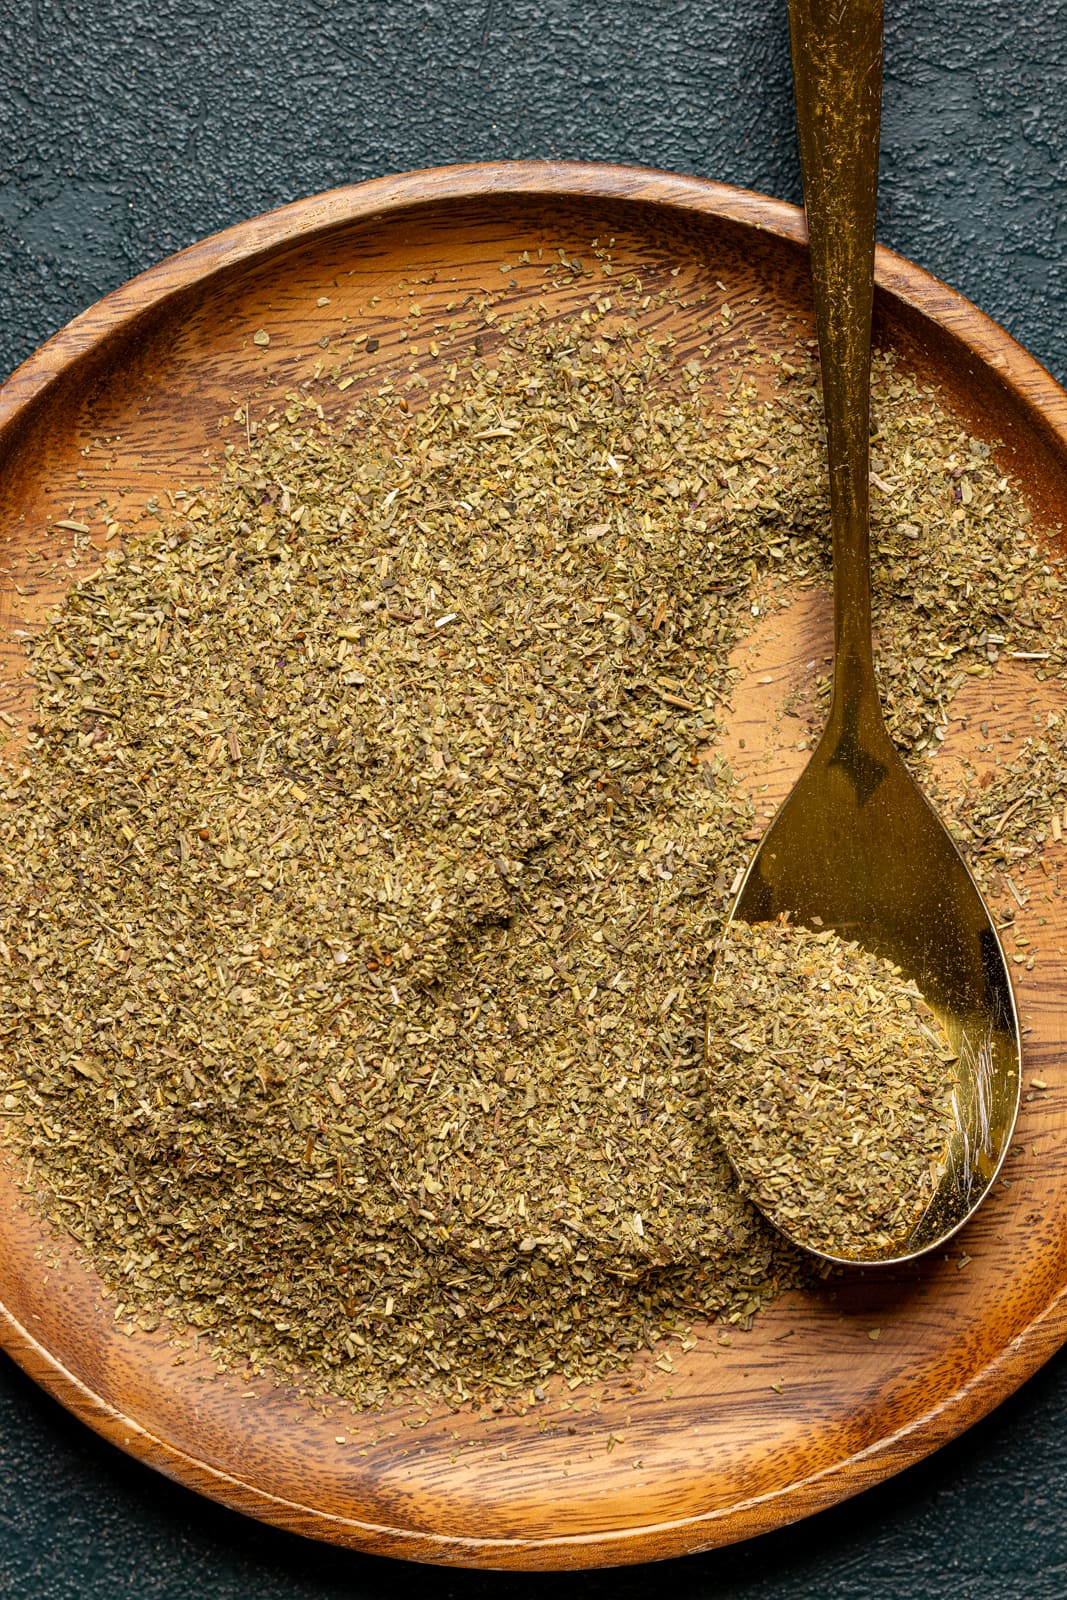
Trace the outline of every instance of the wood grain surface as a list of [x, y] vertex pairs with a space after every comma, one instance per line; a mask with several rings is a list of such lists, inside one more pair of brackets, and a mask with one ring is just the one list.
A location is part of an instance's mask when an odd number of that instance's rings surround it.
[[[728, 1345], [702, 1339], [667, 1372], [644, 1368], [589, 1389], [553, 1389], [545, 1406], [456, 1412], [401, 1403], [364, 1416], [266, 1380], [218, 1374], [207, 1355], [176, 1346], [167, 1333], [121, 1333], [97, 1281], [28, 1208], [0, 1161], [0, 1340], [27, 1372], [107, 1439], [192, 1488], [284, 1528], [382, 1554], [461, 1565], [538, 1569], [644, 1561], [738, 1540], [810, 1514], [905, 1467], [981, 1417], [1054, 1351], [1067, 1333], [1067, 1216], [1064, 903], [1067, 845], [1054, 845], [1019, 927], [1046, 917], [1034, 971], [1020, 970], [1017, 994], [1026, 1034], [1025, 1076], [1050, 1086], [1026, 1095], [1007, 1179], [950, 1249], [901, 1271], [853, 1273], [780, 1301]], [[396, 358], [407, 301], [399, 280], [419, 278], [424, 306], [501, 286], [500, 264], [524, 250], [580, 251], [609, 236], [618, 270], [634, 265], [650, 283], [722, 284], [739, 314], [722, 336], [722, 356], [745, 342], [769, 356], [812, 325], [802, 217], [794, 208], [714, 184], [635, 169], [521, 162], [409, 174], [336, 191], [251, 221], [179, 254], [107, 297], [45, 345], [0, 391], [0, 709], [21, 724], [31, 708], [23, 645], [73, 578], [91, 568], [107, 535], [100, 500], [125, 530], [145, 525], [168, 489], [209, 482], [220, 457], [219, 415], [302, 382], [358, 324], [380, 342], [366, 367]], [[1067, 510], [1067, 397], [1030, 357], [968, 303], [906, 262], [879, 253], [876, 338], [921, 376], [970, 430], [991, 441], [1029, 499], [1041, 537], [1055, 542]], [[735, 656], [741, 678], [722, 746], [763, 807], [782, 799], [803, 757], [781, 735], [782, 704], [830, 647], [828, 597], [816, 590], [748, 635]], [[1031, 729], [1035, 709], [1064, 706], [1064, 688], [1016, 668], [966, 690], [1009, 756]], [[681, 351], [699, 339], [682, 306], [666, 308]], [[966, 756], [969, 723], [958, 719], [946, 741], [945, 766]], [[88, 524], [84, 550], [55, 525], [63, 520]]]

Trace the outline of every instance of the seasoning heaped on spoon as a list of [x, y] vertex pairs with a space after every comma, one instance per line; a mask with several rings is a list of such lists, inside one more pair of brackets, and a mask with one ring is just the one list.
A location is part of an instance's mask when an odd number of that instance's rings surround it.
[[[801, 777], [767, 830], [741, 885], [730, 919], [756, 925], [783, 917], [808, 929], [827, 929], [900, 968], [936, 1015], [958, 1060], [953, 1119], [935, 1191], [911, 1229], [877, 1251], [820, 1248], [793, 1231], [781, 1209], [764, 1203], [765, 1214], [795, 1241], [831, 1261], [900, 1261], [928, 1251], [961, 1227], [988, 1191], [1007, 1152], [1020, 1098], [1021, 1062], [1019, 1028], [1006, 962], [990, 914], [950, 836], [905, 767], [885, 728], [873, 660], [869, 555], [870, 357], [882, 51], [882, 0], [789, 0], [798, 127], [827, 429], [833, 550], [834, 608], [833, 698], [825, 730]], [[736, 1168], [745, 1168], [728, 1120], [719, 1118], [719, 1129]], [[709, 1011], [706, 1057], [715, 1087], [714, 1006]], [[834, 1027], [834, 1008], [827, 1006], [826, 1028]]]

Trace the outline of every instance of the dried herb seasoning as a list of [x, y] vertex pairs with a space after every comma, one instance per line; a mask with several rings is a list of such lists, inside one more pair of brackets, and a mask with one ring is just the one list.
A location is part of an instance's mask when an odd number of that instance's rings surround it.
[[938, 1018], [899, 968], [828, 929], [808, 929], [783, 920], [758, 926], [732, 920], [718, 951], [710, 1001], [707, 1062], [715, 1123], [730, 1150], [745, 1191], [799, 1243], [831, 1255], [859, 1258], [903, 1250], [943, 1176], [955, 1127], [956, 1058]]
[[938, 785], [938, 794], [962, 840], [963, 846], [983, 892], [989, 896], [1003, 892], [997, 880], [1039, 858], [1046, 844], [1059, 843], [1067, 834], [1067, 730], [1063, 714], [1048, 711], [1042, 733], [1025, 736], [1016, 757], [1000, 765], [986, 767], [980, 775], [971, 763], [965, 784], [949, 791]]
[[[715, 749], [734, 683], [728, 656], [762, 603], [788, 607], [798, 587], [826, 582], [829, 552], [816, 378], [803, 348], [777, 369], [774, 393], [742, 354], [721, 369], [713, 340], [683, 361], [658, 322], [674, 291], [651, 297], [629, 276], [604, 284], [559, 316], [494, 293], [434, 330], [431, 367], [393, 362], [332, 374], [232, 416], [220, 478], [173, 494], [174, 510], [76, 587], [32, 649], [38, 718], [26, 756], [0, 790], [1, 1132], [37, 1205], [80, 1243], [128, 1321], [206, 1330], [221, 1358], [290, 1373], [365, 1405], [405, 1385], [438, 1397], [525, 1391], [551, 1372], [592, 1379], [700, 1317], [745, 1321], [804, 1269], [738, 1190], [712, 1128], [701, 1047], [710, 958], [756, 823], [752, 805]], [[1042, 650], [1041, 672], [1063, 670], [1062, 574], [1035, 548], [1018, 495], [919, 388], [883, 359], [876, 367], [876, 608], [883, 634], [913, 643], [886, 653], [889, 717], [899, 742], [926, 761], [961, 682], [993, 671], [998, 652]], [[556, 270], [584, 297], [584, 269], [562, 258]], [[353, 349], [377, 355], [378, 339], [356, 334]]]
[[761, 524], [747, 512], [713, 561], [692, 485], [660, 479], [663, 450], [721, 472], [752, 435], [742, 419], [715, 434], [696, 405], [650, 396], [643, 375], [658, 347], [625, 348], [607, 383], [583, 323], [528, 328], [525, 347], [472, 363], [410, 414], [389, 384], [339, 427], [299, 396], [230, 454], [224, 478], [77, 588], [33, 651], [40, 710], [29, 769], [7, 791], [0, 847], [11, 890], [0, 930], [11, 955], [1, 1002], [17, 1033], [6, 1067], [7, 1136], [28, 1163], [47, 1210], [82, 1243], [130, 1318], [174, 1317], [257, 1364], [303, 1368], [357, 1401], [377, 1400], [399, 1381], [448, 1396], [527, 1385], [555, 1369], [591, 1377], [699, 1314], [747, 1318], [797, 1269], [737, 1192], [705, 1114], [700, 1023], [708, 962], [752, 813], [711, 748]]

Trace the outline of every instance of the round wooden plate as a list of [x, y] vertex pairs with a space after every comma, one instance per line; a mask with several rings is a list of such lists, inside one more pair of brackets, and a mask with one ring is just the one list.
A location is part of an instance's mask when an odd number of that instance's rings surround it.
[[[873, 1484], [931, 1451], [991, 1409], [1057, 1348], [1067, 1332], [1067, 1172], [1060, 1142], [1066, 1117], [1063, 845], [1045, 852], [1050, 903], [1026, 909], [1041, 958], [1017, 985], [1027, 1042], [1026, 1075], [1050, 1086], [1027, 1095], [1007, 1179], [949, 1251], [896, 1274], [863, 1273], [779, 1302], [727, 1346], [708, 1339], [637, 1381], [555, 1392], [528, 1413], [431, 1411], [402, 1405], [363, 1417], [272, 1383], [220, 1376], [206, 1357], [174, 1348], [166, 1333], [121, 1333], [96, 1281], [27, 1209], [0, 1163], [0, 1336], [7, 1350], [42, 1385], [101, 1434], [147, 1463], [226, 1504], [301, 1533], [384, 1554], [452, 1564], [534, 1569], [632, 1563], [738, 1540], [804, 1516]], [[635, 265], [652, 288], [679, 281], [728, 297], [735, 319], [722, 332], [722, 354], [746, 341], [769, 357], [811, 327], [802, 215], [792, 207], [714, 184], [641, 170], [545, 162], [442, 169], [379, 180], [307, 200], [234, 228], [177, 255], [110, 295], [51, 340], [0, 390], [0, 708], [18, 723], [28, 708], [23, 641], [105, 535], [97, 502], [106, 497], [132, 526], [153, 496], [208, 476], [221, 447], [217, 419], [246, 397], [302, 381], [357, 326], [379, 341], [377, 362], [407, 351], [398, 342], [416, 279], [425, 316], [474, 290], [501, 289], [500, 265], [524, 251], [588, 255], [591, 240], [612, 238], [617, 272]], [[973, 432], [994, 440], [1050, 542], [1067, 511], [1067, 397], [1025, 352], [957, 294], [885, 251], [878, 258], [877, 333]], [[790, 610], [790, 630], [754, 635], [744, 648], [730, 740], [753, 752], [806, 661], [829, 648], [825, 605], [817, 600]], [[1040, 685], [1024, 671], [998, 673], [984, 710], [1007, 751], [1031, 729], [1034, 705], [1063, 703], [1063, 683]], [[749, 773], [776, 800], [793, 773], [773, 752]], [[88, 549], [58, 548], [45, 530], [65, 521], [89, 526]], [[689, 311], [671, 304], [665, 311], [684, 346]], [[544, 277], [531, 273], [529, 296], [546, 294]]]

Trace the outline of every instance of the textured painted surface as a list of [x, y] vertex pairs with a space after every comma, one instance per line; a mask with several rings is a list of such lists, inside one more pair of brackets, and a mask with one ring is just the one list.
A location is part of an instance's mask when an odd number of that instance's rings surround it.
[[[784, 2], [667, 0], [658, 5], [571, 0], [411, 0], [404, 5], [344, 0], [157, 0], [6, 0], [0, 11], [0, 373], [99, 295], [174, 249], [225, 225], [307, 193], [389, 171], [454, 161], [537, 155], [640, 162], [697, 173], [797, 200], [800, 186], [793, 142]], [[1012, 331], [1064, 382], [1067, 372], [1067, 3], [1050, 3], [1030, 14], [986, 0], [889, 0], [880, 238], [956, 286]], [[638, 1597], [665, 1580], [683, 1597], [959, 1600], [1060, 1600], [1067, 1587], [1067, 1359], [1062, 1355], [994, 1416], [932, 1460], [853, 1503], [745, 1547], [687, 1559], [669, 1569], [529, 1579], [421, 1571], [415, 1581], [432, 1596], [479, 1600], [500, 1594]], [[0, 1595], [56, 1600], [128, 1596], [282, 1600], [394, 1594], [413, 1579], [404, 1568], [307, 1545], [207, 1505], [128, 1461], [76, 1424], [0, 1357]]]
[[[99, 293], [202, 234], [301, 195], [380, 173], [453, 161], [540, 155], [637, 162], [706, 175], [794, 200], [800, 195], [792, 131], [784, 4], [753, 0], [669, 0], [657, 5], [571, 0], [362, 0], [232, 0], [225, 8], [210, 0], [6, 0], [0, 14], [0, 364], [5, 371]], [[1067, 9], [1062, 0], [1029, 11], [981, 0], [899, 0], [888, 9], [881, 238], [967, 294], [1031, 348], [1062, 381], [1067, 375], [1067, 336], [1060, 313], [1067, 299]]]

